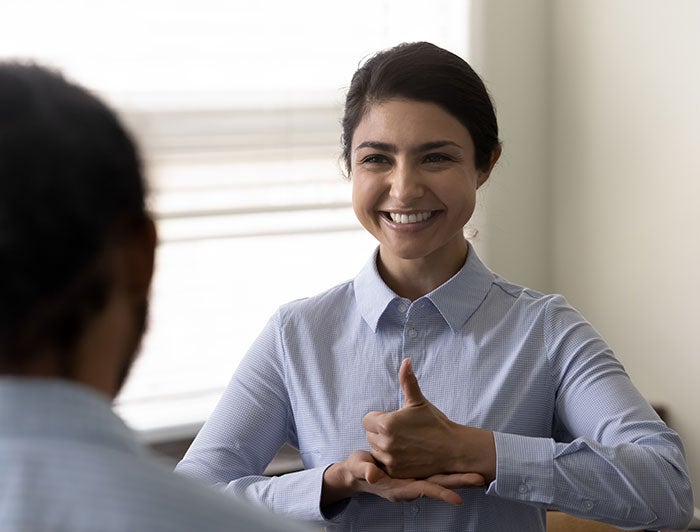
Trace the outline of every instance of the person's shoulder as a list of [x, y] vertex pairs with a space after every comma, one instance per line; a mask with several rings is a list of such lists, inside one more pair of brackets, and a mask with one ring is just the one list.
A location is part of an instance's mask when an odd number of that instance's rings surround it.
[[542, 302], [554, 296], [550, 294], [546, 294], [531, 288], [517, 284], [503, 278], [498, 275], [494, 274], [493, 288], [512, 300], [519, 300], [527, 302]]
[[278, 311], [281, 321], [286, 321], [293, 318], [306, 317], [322, 317], [329, 314], [333, 314], [340, 308], [346, 308], [349, 303], [354, 297], [353, 280], [347, 280], [319, 293], [285, 303], [279, 307]]
[[284, 530], [303, 530], [300, 525], [290, 524], [289, 520], [283, 520], [264, 509], [226, 496], [213, 488], [186, 477], [176, 475], [168, 467], [151, 456], [141, 457], [137, 464], [139, 484], [132, 479], [134, 486], [138, 485], [138, 498], [133, 497], [129, 498], [131, 508], [125, 507], [133, 516], [135, 529], [147, 529], [138, 527], [148, 526], [147, 530], [160, 531], [183, 532], [195, 530], [205, 530], [213, 532], [226, 531], [230, 532], [254, 530], [268, 532], [278, 532]]
[[[121, 532], [144, 530], [151, 532], [187, 532], [202, 530], [214, 532], [258, 530], [268, 532], [297, 529], [262, 509], [244, 504], [195, 481], [175, 474], [170, 465], [143, 449], [126, 451], [117, 441], [104, 441], [65, 439], [71, 445], [54, 445], [47, 441], [34, 442], [19, 448], [16, 444], [0, 445], [1, 451], [14, 457], [1, 470], [0, 487], [5, 495], [0, 495], [0, 506], [5, 505], [6, 511], [3, 515], [4, 530], [55, 530]], [[22, 504], [9, 503], [14, 499]]]
[[538, 311], [550, 313], [555, 313], [562, 310], [574, 310], [564, 296], [558, 293], [546, 293], [524, 286], [509, 281], [495, 274], [492, 287], [494, 292], [507, 300], [509, 305], [520, 307], [529, 311]]

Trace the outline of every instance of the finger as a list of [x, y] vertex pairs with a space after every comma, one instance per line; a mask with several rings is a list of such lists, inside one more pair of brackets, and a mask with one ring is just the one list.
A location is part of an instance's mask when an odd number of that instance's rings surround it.
[[371, 432], [366, 432], [365, 434], [367, 442], [370, 446], [371, 451], [384, 451], [388, 450], [389, 446], [385, 435]]
[[391, 462], [392, 458], [390, 454], [382, 451], [373, 447], [371, 447], [370, 453], [373, 459], [376, 463], [377, 467], [385, 471], [387, 470], [386, 464]]
[[371, 484], [376, 483], [386, 476], [386, 475], [377, 464], [371, 454], [367, 451], [355, 451], [348, 457], [347, 462], [351, 472], [355, 478], [367, 480], [366, 481]]
[[449, 489], [443, 488], [439, 494], [439, 498], [445, 502], [454, 505], [459, 505], [463, 504], [462, 498], [455, 492]]
[[434, 483], [426, 481], [416, 481], [408, 485], [415, 491], [415, 498], [425, 497], [443, 501], [455, 505], [461, 505], [463, 501], [457, 493], [451, 490]]
[[385, 414], [382, 412], [378, 412], [374, 411], [366, 414], [362, 419], [362, 425], [365, 431], [373, 433], [379, 433], [379, 419]]
[[428, 481], [439, 485], [445, 488], [453, 489], [475, 487], [483, 487], [485, 484], [485, 480], [482, 475], [475, 473], [469, 473], [461, 474], [441, 474], [433, 475], [426, 479]]
[[453, 491], [424, 480], [402, 479], [396, 479], [386, 476], [378, 483], [373, 486], [371, 492], [383, 497], [393, 502], [405, 501], [409, 501], [421, 498], [429, 498], [446, 502], [450, 504], [461, 505], [462, 501], [461, 497]]
[[388, 477], [385, 472], [380, 469], [377, 465], [371, 464], [367, 464], [364, 475], [365, 480], [371, 485], [376, 483]]
[[391, 460], [391, 456], [385, 449], [383, 442], [384, 438], [377, 434], [366, 432], [366, 438], [370, 448], [369, 452], [374, 461], [376, 461], [381, 468], [387, 460]]
[[416, 377], [413, 371], [411, 361], [410, 359], [404, 359], [399, 370], [399, 380], [404, 396], [404, 407], [418, 405], [424, 402], [425, 400]]

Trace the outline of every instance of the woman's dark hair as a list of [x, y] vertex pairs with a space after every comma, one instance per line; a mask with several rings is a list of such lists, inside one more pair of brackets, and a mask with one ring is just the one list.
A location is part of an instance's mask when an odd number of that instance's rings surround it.
[[351, 148], [353, 135], [359, 123], [371, 105], [396, 98], [434, 103], [440, 106], [463, 124], [470, 134], [475, 148], [475, 166], [481, 170], [489, 168], [493, 152], [499, 145], [498, 128], [494, 107], [482, 80], [465, 61], [453, 53], [426, 42], [402, 43], [393, 48], [379, 52], [371, 58], [354, 73], [346, 98], [344, 116], [342, 122], [342, 154], [348, 176], [351, 170]]
[[50, 349], [56, 354], [65, 373], [70, 373], [70, 352], [79, 338], [88, 319], [105, 304], [112, 281], [100, 258], [106, 245], [118, 236], [142, 226], [147, 217], [144, 206], [145, 186], [135, 145], [112, 111], [100, 100], [77, 85], [68, 81], [59, 73], [38, 65], [10, 62], [0, 64], [0, 372], [19, 372], [40, 350]]

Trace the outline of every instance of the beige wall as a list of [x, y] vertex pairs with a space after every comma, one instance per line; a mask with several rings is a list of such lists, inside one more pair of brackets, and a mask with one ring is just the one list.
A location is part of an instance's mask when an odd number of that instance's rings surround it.
[[561, 292], [594, 324], [616, 351], [641, 392], [651, 401], [668, 406], [672, 423], [684, 439], [696, 491], [696, 505], [700, 497], [700, 341], [697, 337], [700, 323], [700, 0], [474, 0], [474, 63], [487, 80], [500, 112], [506, 158], [482, 196], [483, 253], [490, 266], [511, 279], [543, 290]]
[[471, 18], [473, 28], [470, 55], [473, 66], [482, 76], [495, 102], [504, 149], [496, 169], [481, 191], [475, 224], [479, 232], [477, 247], [481, 256], [503, 276], [542, 290], [548, 289], [551, 273], [551, 245], [548, 230], [551, 215], [548, 158], [549, 52], [547, 0], [473, 0]]

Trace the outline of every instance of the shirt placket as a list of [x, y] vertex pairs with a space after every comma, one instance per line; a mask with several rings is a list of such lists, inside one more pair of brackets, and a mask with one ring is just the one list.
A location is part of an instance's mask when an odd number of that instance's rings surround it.
[[[425, 307], [425, 301], [421, 300], [417, 300], [406, 307], [403, 325], [403, 340], [402, 359], [409, 358], [411, 359], [414, 371], [421, 365], [424, 355], [423, 337], [424, 337], [423, 325], [425, 321], [422, 316], [422, 311]], [[399, 310], [401, 309], [401, 305], [399, 305]]]

